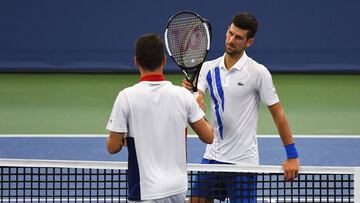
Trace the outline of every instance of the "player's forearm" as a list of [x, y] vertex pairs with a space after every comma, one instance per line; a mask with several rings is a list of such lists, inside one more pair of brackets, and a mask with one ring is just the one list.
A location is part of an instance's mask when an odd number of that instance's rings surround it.
[[210, 125], [208, 121], [206, 121], [207, 125], [207, 131], [206, 135], [207, 134], [206, 138], [202, 140], [204, 143], [211, 144], [213, 143], [214, 136], [213, 132], [213, 128], [211, 124]]
[[206, 105], [204, 99], [204, 95], [201, 91], [197, 91], [199, 92], [196, 92], [195, 96], [196, 100], [200, 107], [205, 113], [206, 111]]
[[295, 177], [297, 176], [297, 172], [299, 168], [299, 161], [298, 157], [299, 157], [289, 125], [282, 107], [281, 107], [280, 103], [278, 103], [268, 107], [272, 115], [285, 148], [287, 159], [284, 164], [283, 166], [285, 170], [285, 176], [287, 180], [291, 180]]
[[201, 129], [202, 133], [201, 131], [202, 136], [200, 138], [204, 143], [208, 144], [212, 144], [214, 138], [213, 131], [213, 127], [209, 122], [204, 119], [203, 119], [206, 126], [205, 128]]
[[268, 107], [272, 115], [274, 121], [278, 130], [278, 132], [281, 138], [284, 145], [286, 145], [294, 143], [294, 141], [290, 128], [283, 109], [280, 103], [277, 103], [272, 106]]
[[212, 143], [214, 138], [213, 131], [213, 126], [207, 121], [203, 118], [198, 121], [194, 123], [190, 123], [191, 128], [193, 129], [195, 133], [199, 136], [200, 140], [207, 144], [211, 144]]
[[289, 125], [285, 116], [281, 116], [283, 117], [279, 119], [278, 120], [276, 123], [278, 131], [284, 145], [286, 145], [294, 143], [294, 141]]

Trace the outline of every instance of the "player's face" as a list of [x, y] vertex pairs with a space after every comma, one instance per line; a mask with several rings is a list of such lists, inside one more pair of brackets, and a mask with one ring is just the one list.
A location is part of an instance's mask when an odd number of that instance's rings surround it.
[[226, 34], [225, 51], [225, 52], [231, 56], [235, 56], [240, 54], [248, 47], [253, 43], [253, 38], [249, 38], [248, 40], [247, 36], [248, 30], [246, 30], [239, 28], [232, 24], [228, 27], [228, 29]]

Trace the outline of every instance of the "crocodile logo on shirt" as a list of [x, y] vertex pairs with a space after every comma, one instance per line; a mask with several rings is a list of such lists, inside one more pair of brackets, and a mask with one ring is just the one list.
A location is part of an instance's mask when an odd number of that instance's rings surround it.
[[240, 80], [237, 84], [237, 85], [242, 86], [244, 86], [244, 82], [243, 84]]

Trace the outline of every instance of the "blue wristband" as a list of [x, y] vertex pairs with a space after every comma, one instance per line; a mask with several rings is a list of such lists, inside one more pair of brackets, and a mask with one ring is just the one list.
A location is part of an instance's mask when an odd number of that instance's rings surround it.
[[297, 149], [296, 151], [295, 143], [291, 143], [293, 144], [286, 145], [285, 147], [287, 158], [288, 159], [296, 158], [300, 157], [298, 155]]

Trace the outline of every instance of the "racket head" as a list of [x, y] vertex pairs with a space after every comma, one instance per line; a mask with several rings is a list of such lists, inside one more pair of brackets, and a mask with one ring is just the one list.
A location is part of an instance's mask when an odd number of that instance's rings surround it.
[[172, 59], [179, 67], [185, 71], [198, 68], [204, 61], [207, 55], [210, 48], [210, 33], [208, 25], [206, 21], [198, 14], [194, 12], [190, 11], [183, 11], [173, 15], [169, 20], [166, 27], [165, 32], [165, 44], [167, 51], [169, 55]]
[[209, 36], [211, 42], [212, 39], [212, 26], [209, 20], [205, 18], [203, 18], [203, 19], [207, 26], [209, 31]]

